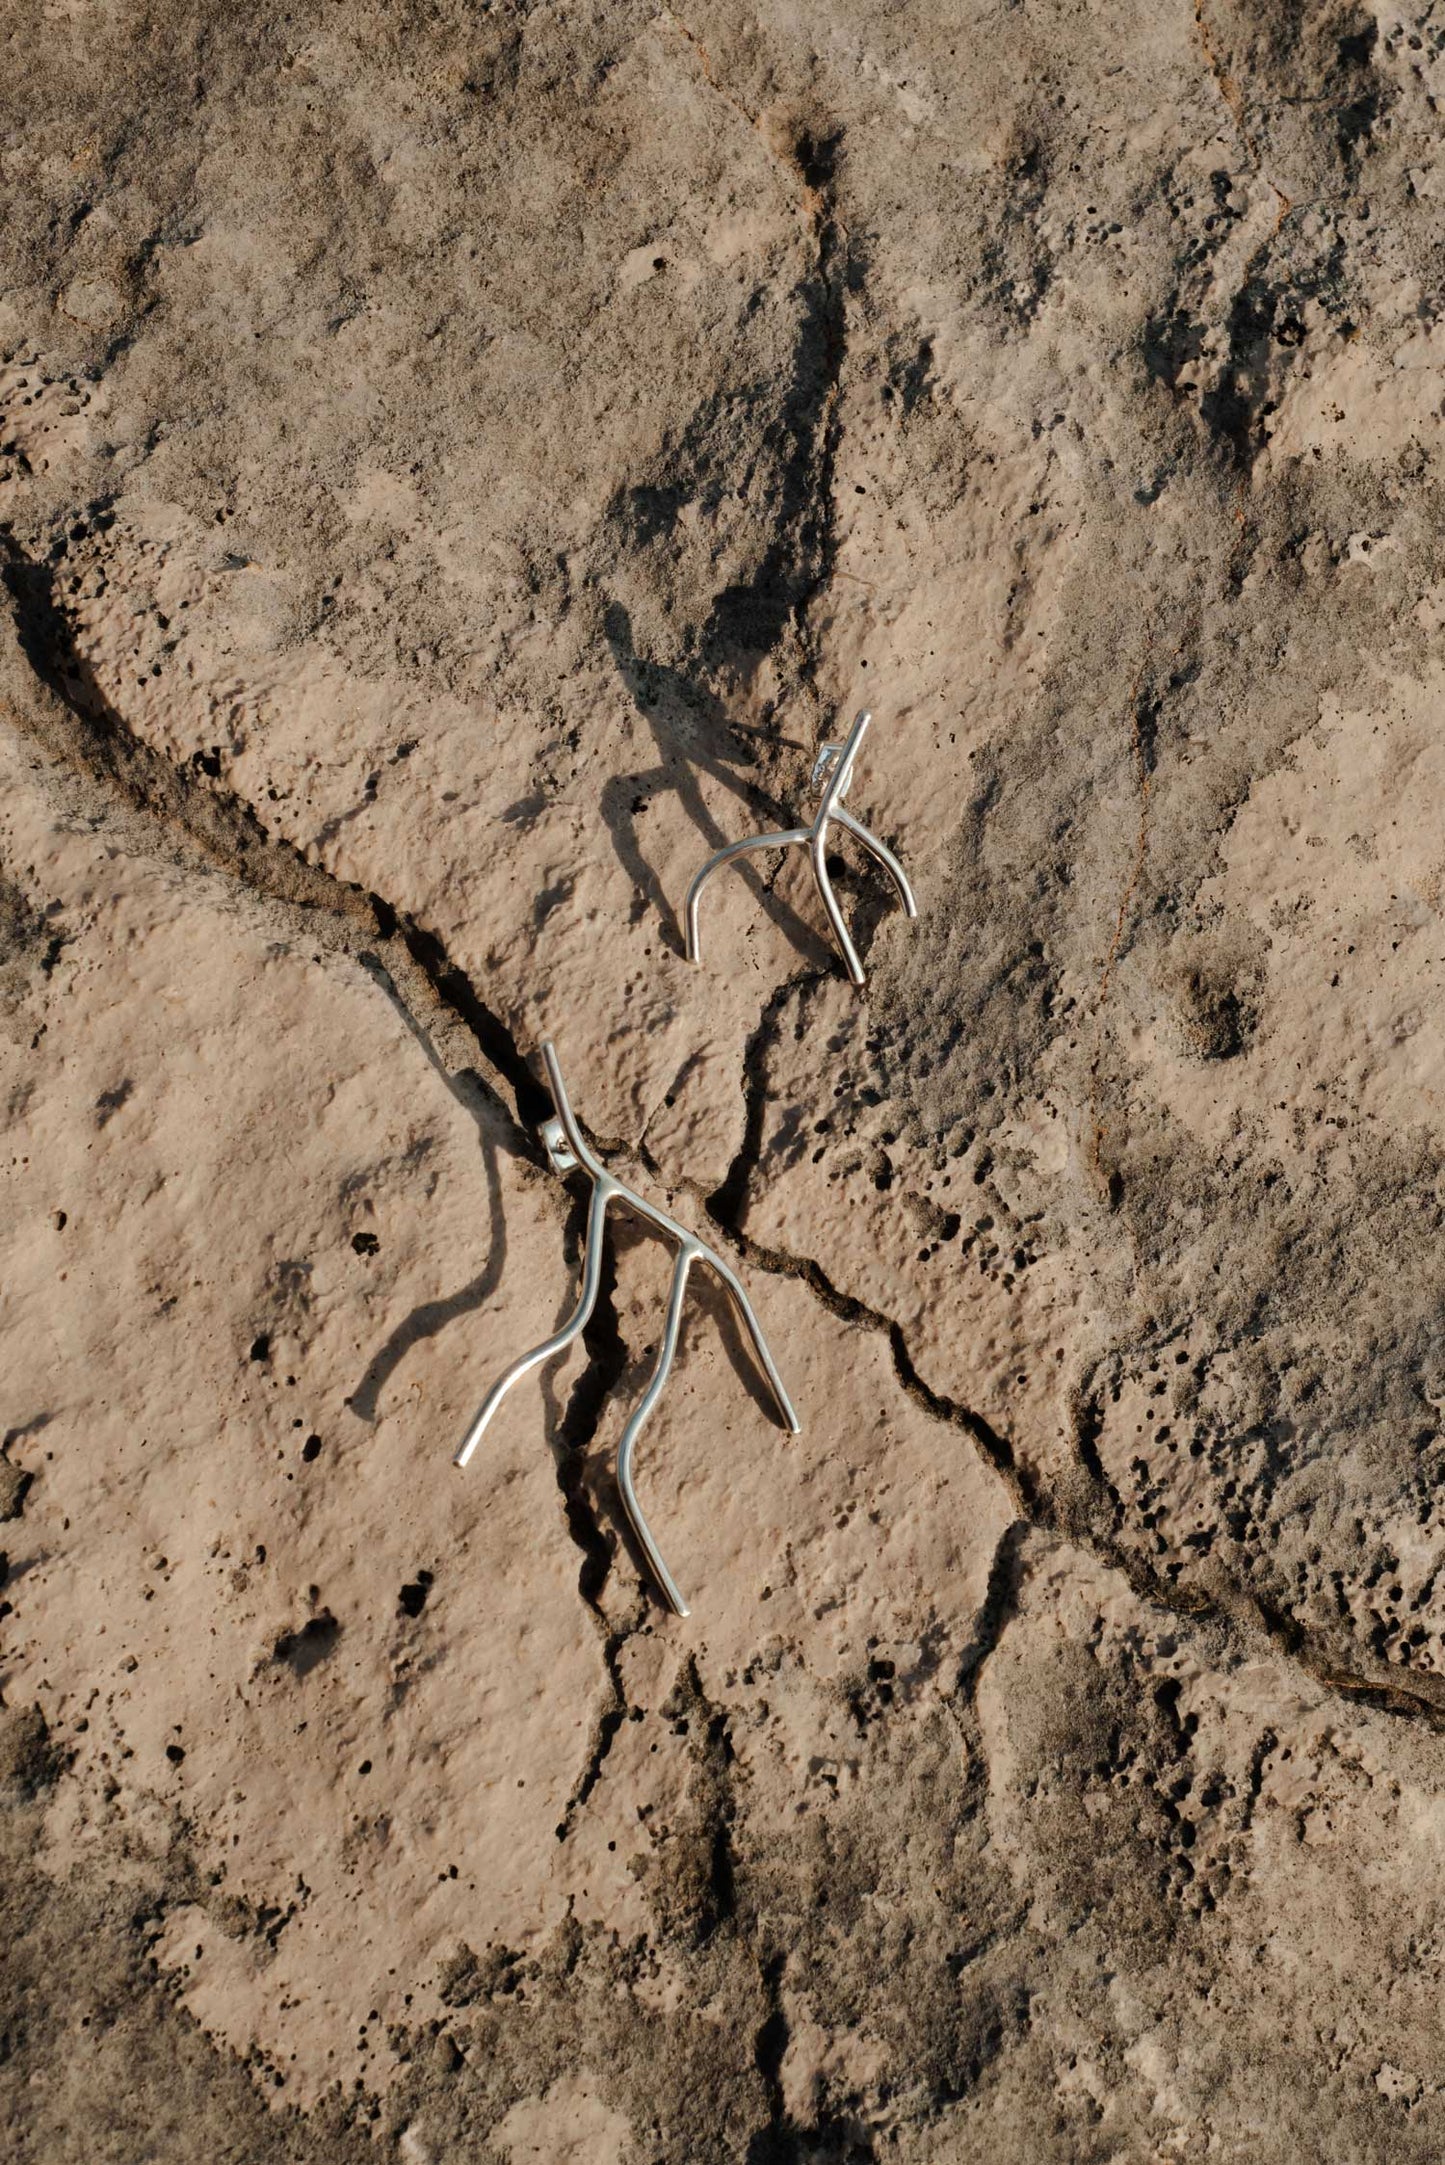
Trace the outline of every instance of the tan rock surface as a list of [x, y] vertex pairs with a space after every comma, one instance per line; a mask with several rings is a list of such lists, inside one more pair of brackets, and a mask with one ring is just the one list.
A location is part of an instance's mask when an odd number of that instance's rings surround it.
[[[1445, 1615], [1440, 1605], [1443, 783], [1441, 36], [1427, 9], [1231, 0], [1159, 9], [581, 6], [193, 8], [79, 0], [6, 15], [0, 300], [0, 1068], [3, 1072], [0, 1749], [7, 1966], [0, 2113], [15, 2158], [767, 2161], [1438, 2157]], [[638, 1449], [641, 1496], [694, 1615], [659, 1608], [622, 1520], [612, 1457], [658, 1348], [667, 1256], [622, 1225], [584, 1344], [513, 1394], [465, 1475], [450, 1454], [491, 1378], [571, 1306], [586, 1198], [541, 1159], [536, 1046], [551, 1033], [597, 1147], [743, 1272], [804, 1423], [785, 1436], [719, 1299], [696, 1284], [677, 1369]], [[864, 702], [877, 713], [848, 801], [906, 859], [922, 909], [910, 925], [841, 835], [833, 875], [871, 973], [861, 998], [841, 980], [805, 864], [755, 856], [708, 889], [703, 968], [683, 961], [678, 912], [694, 870], [721, 843], [807, 815], [814, 752]]]

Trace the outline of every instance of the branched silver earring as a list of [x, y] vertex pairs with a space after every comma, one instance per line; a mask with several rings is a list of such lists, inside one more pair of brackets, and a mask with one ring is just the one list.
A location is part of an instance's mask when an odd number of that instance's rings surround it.
[[649, 1567], [667, 1603], [680, 1618], [690, 1613], [664, 1562], [638, 1502], [631, 1476], [635, 1444], [667, 1381], [678, 1346], [688, 1274], [695, 1264], [711, 1268], [726, 1289], [748, 1334], [786, 1429], [797, 1435], [801, 1428], [741, 1283], [723, 1259], [684, 1226], [634, 1192], [607, 1169], [589, 1149], [570, 1106], [554, 1045], [549, 1039], [541, 1047], [556, 1114], [540, 1131], [553, 1170], [561, 1177], [580, 1167], [592, 1186], [580, 1297], [572, 1317], [557, 1333], [513, 1363], [494, 1384], [470, 1426], [454, 1461], [465, 1467], [505, 1395], [521, 1377], [577, 1340], [594, 1311], [600, 1288], [605, 1217], [614, 1202], [641, 1219], [677, 1248], [660, 1353], [645, 1392], [623, 1433], [617, 1455], [617, 1481], [626, 1513]]
[[919, 914], [911, 888], [899, 860], [842, 806], [851, 779], [854, 763], [872, 715], [866, 710], [859, 712], [845, 744], [827, 743], [820, 749], [812, 774], [813, 785], [826, 784], [812, 825], [748, 838], [724, 847], [709, 858], [692, 882], [685, 903], [686, 952], [689, 962], [700, 962], [698, 910], [702, 889], [714, 870], [752, 851], [806, 844], [819, 891], [852, 984], [862, 987], [866, 974], [849, 934], [828, 876], [826, 862], [827, 830], [832, 821], [845, 829], [886, 869], [909, 919]]

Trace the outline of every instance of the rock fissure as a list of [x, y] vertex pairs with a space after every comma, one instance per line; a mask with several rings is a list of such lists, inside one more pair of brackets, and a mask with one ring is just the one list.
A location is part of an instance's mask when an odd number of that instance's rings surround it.
[[[90, 817], [104, 820], [117, 799], [143, 823], [137, 846], [172, 862], [180, 854], [289, 912], [296, 932], [344, 951], [375, 974], [377, 947], [418, 1040], [428, 1046], [454, 1022], [511, 1098], [519, 1150], [541, 1162], [532, 1131], [551, 1107], [510, 1033], [428, 929], [412, 926], [385, 901], [308, 863], [293, 846], [271, 835], [245, 800], [224, 796], [134, 737], [118, 714], [95, 699], [77, 673], [47, 667], [33, 621], [25, 646], [31, 682], [20, 683], [12, 667], [0, 691], [18, 728], [106, 794], [91, 803]], [[1122, 1572], [1143, 1599], [1183, 1615], [1253, 1620], [1271, 1642], [1317, 1681], [1367, 1704], [1437, 1725], [1445, 1721], [1431, 1697], [1390, 1681], [1349, 1671], [1312, 1645], [1310, 1635], [1250, 1590], [1236, 1600], [1180, 1591], [1082, 1512], [1064, 1512], [1020, 1470], [1008, 1440], [975, 1411], [931, 1389], [918, 1374], [899, 1323], [835, 1287], [819, 1263], [752, 1241], [735, 1223], [750, 1172], [760, 1160], [761, 1096], [752, 1089], [744, 1142], [720, 1188], [680, 1182], [750, 1266], [802, 1281], [833, 1314], [887, 1334], [899, 1385], [934, 1419], [966, 1435], [1008, 1486], [1020, 1514], [1042, 1530], [1060, 1532]], [[615, 1659], [633, 1626], [612, 1633], [596, 1604], [612, 1548], [580, 1491], [580, 1470], [570, 1449], [558, 1467], [567, 1531], [583, 1556], [578, 1586], [601, 1635], [609, 1689], [569, 1813], [589, 1797], [626, 1711]], [[750, 1046], [749, 1073], [790, 995], [822, 974], [806, 971], [771, 994]], [[33, 568], [6, 536], [12, 578]], [[644, 1149], [639, 1158], [650, 1177], [666, 1186], [668, 1177]], [[598, 1147], [626, 1156], [630, 1146], [603, 1139]]]
[[618, 1657], [624, 1644], [645, 1617], [647, 1595], [641, 1591], [632, 1614], [620, 1625], [610, 1622], [602, 1601], [620, 1537], [605, 1530], [588, 1486], [588, 1456], [600, 1430], [608, 1404], [629, 1363], [617, 1310], [615, 1258], [608, 1242], [596, 1306], [582, 1334], [589, 1364], [575, 1386], [560, 1427], [555, 1455], [569, 1533], [582, 1554], [577, 1591], [595, 1619], [609, 1688], [607, 1700], [596, 1715], [584, 1767], [569, 1797], [556, 1833], [559, 1841], [567, 1840], [599, 1779], [629, 1706]]

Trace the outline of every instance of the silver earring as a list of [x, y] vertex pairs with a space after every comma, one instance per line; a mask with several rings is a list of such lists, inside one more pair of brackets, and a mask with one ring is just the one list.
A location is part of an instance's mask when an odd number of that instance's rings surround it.
[[728, 845], [709, 858], [692, 882], [685, 903], [686, 954], [689, 962], [700, 962], [698, 911], [702, 888], [715, 869], [751, 851], [802, 844], [808, 848], [814, 875], [851, 982], [859, 988], [865, 983], [865, 973], [840, 912], [826, 869], [826, 837], [830, 821], [844, 827], [887, 870], [909, 919], [917, 919], [917, 907], [909, 882], [897, 858], [843, 807], [842, 799], [849, 785], [856, 756], [872, 717], [866, 709], [859, 713], [845, 744], [827, 743], [820, 749], [811, 775], [812, 785], [826, 783], [816, 816], [810, 826], [756, 836]]
[[632, 1529], [666, 1602], [680, 1618], [690, 1613], [663, 1560], [637, 1500], [631, 1472], [634, 1446], [666, 1383], [678, 1345], [688, 1273], [695, 1263], [711, 1268], [727, 1290], [746, 1329], [785, 1426], [796, 1435], [801, 1428], [741, 1283], [721, 1257], [674, 1219], [645, 1200], [613, 1175], [588, 1149], [570, 1105], [554, 1046], [549, 1039], [541, 1047], [556, 1114], [540, 1130], [552, 1169], [561, 1177], [580, 1166], [592, 1184], [580, 1298], [571, 1319], [556, 1334], [515, 1361], [492, 1387], [466, 1434], [454, 1462], [465, 1467], [506, 1393], [528, 1371], [565, 1349], [579, 1336], [593, 1313], [600, 1287], [605, 1216], [614, 1201], [642, 1219], [677, 1248], [660, 1354], [645, 1392], [624, 1431], [617, 1453], [617, 1482]]

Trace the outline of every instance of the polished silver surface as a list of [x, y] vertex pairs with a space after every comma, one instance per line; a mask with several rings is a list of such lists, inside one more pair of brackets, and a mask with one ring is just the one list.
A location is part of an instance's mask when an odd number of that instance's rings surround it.
[[842, 800], [852, 778], [853, 765], [872, 716], [865, 709], [859, 713], [844, 745], [829, 743], [820, 749], [812, 774], [813, 784], [825, 784], [818, 811], [810, 826], [763, 834], [728, 845], [709, 858], [695, 877], [687, 895], [684, 914], [687, 958], [694, 963], [700, 962], [699, 903], [702, 890], [713, 871], [748, 852], [805, 844], [822, 900], [852, 984], [862, 987], [866, 975], [842, 916], [826, 868], [827, 831], [831, 821], [844, 828], [882, 865], [894, 884], [907, 917], [914, 920], [919, 912], [909, 883], [898, 859], [843, 807]]
[[660, 1352], [645, 1393], [627, 1424], [618, 1448], [617, 1477], [623, 1504], [640, 1547], [666, 1602], [680, 1618], [690, 1612], [669, 1572], [639, 1504], [631, 1473], [636, 1442], [665, 1385], [679, 1344], [688, 1274], [695, 1264], [711, 1269], [725, 1287], [746, 1329], [785, 1426], [795, 1435], [801, 1428], [742, 1284], [720, 1256], [682, 1225], [617, 1179], [591, 1152], [573, 1115], [553, 1043], [548, 1039], [541, 1049], [557, 1115], [540, 1130], [551, 1165], [560, 1176], [581, 1167], [592, 1186], [580, 1295], [572, 1316], [558, 1332], [511, 1364], [495, 1382], [466, 1433], [454, 1463], [466, 1466], [508, 1390], [524, 1375], [570, 1345], [582, 1333], [594, 1309], [600, 1289], [606, 1212], [614, 1204], [635, 1214], [677, 1248]]

